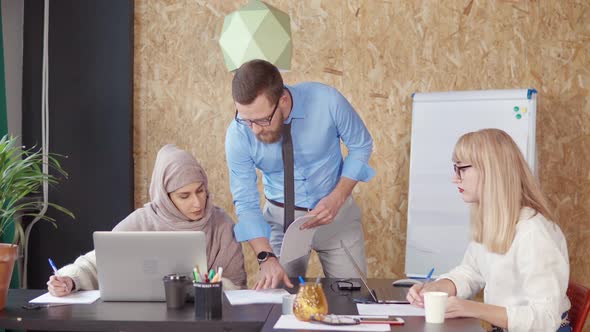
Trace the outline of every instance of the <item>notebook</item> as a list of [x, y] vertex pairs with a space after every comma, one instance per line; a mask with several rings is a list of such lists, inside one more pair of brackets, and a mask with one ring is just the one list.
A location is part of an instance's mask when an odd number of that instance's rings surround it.
[[93, 236], [96, 258], [100, 296], [103, 301], [165, 301], [163, 282], [163, 277], [168, 274], [176, 273], [185, 275], [191, 279], [192, 271], [195, 266], [199, 266], [200, 271], [207, 271], [206, 239], [204, 232], [188, 231], [173, 231], [167, 232], [148, 231], [144, 232], [94, 232]]
[[409, 304], [406, 298], [407, 293], [407, 289], [390, 286], [388, 287], [381, 287], [373, 288], [369, 287], [367, 277], [358, 265], [348, 249], [341, 240], [341, 245], [350, 261], [361, 279], [363, 283], [368, 290], [371, 297], [373, 301], [377, 303], [398, 304]]

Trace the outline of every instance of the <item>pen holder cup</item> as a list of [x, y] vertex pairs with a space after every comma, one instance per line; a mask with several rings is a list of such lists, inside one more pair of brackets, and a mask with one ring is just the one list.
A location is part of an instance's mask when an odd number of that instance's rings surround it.
[[328, 312], [328, 304], [321, 284], [308, 283], [304, 285], [301, 285], [293, 303], [293, 312], [297, 319], [303, 321], [310, 321], [312, 316], [320, 314], [326, 315]]
[[194, 297], [195, 317], [198, 319], [222, 319], [222, 282], [214, 283], [193, 282], [194, 292]]
[[186, 298], [186, 292], [188, 280], [187, 276], [176, 274], [171, 274], [163, 277], [166, 303], [168, 309], [180, 309], [185, 306]]

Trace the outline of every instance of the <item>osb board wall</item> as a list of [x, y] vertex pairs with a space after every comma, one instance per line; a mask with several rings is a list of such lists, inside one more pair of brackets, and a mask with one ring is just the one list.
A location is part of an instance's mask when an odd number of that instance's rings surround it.
[[[590, 285], [590, 25], [590, 3], [583, 1], [349, 1], [337, 0], [275, 1], [269, 0], [271, 4], [288, 13], [292, 21], [294, 53], [292, 71], [284, 74], [285, 82], [318, 81], [337, 87], [357, 109], [373, 136], [376, 145], [370, 162], [378, 174], [370, 183], [357, 185], [354, 195], [362, 209], [370, 275], [376, 277], [402, 277], [404, 267], [411, 119], [411, 96], [413, 92], [534, 87], [539, 90], [537, 140], [541, 182], [557, 211], [569, 244], [572, 278]], [[206, 168], [217, 204], [233, 214], [224, 150], [225, 131], [234, 114], [230, 86], [232, 75], [225, 69], [218, 41], [224, 16], [243, 5], [246, 1], [181, 1], [137, 0], [135, 10], [135, 120], [136, 207], [146, 202], [149, 180], [158, 147], [168, 143], [175, 143], [193, 153]], [[258, 268], [250, 251], [246, 250], [250, 281]], [[316, 275], [320, 269], [315, 261], [308, 275]]]

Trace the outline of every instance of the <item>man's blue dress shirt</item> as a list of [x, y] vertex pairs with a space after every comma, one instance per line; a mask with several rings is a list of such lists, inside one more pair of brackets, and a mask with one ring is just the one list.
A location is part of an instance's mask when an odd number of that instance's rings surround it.
[[[372, 138], [361, 119], [347, 100], [336, 89], [323, 84], [310, 82], [287, 87], [291, 93], [293, 101], [293, 108], [285, 123], [291, 123], [294, 157], [295, 205], [299, 207], [312, 208], [335, 188], [341, 176], [365, 182], [371, 179], [375, 173], [368, 163], [372, 150]], [[260, 196], [257, 186], [256, 168], [262, 171], [265, 196], [273, 201], [284, 202], [284, 178], [281, 141], [267, 145], [259, 141], [249, 127], [232, 121], [227, 131], [225, 144], [227, 161], [230, 175], [230, 186], [238, 219], [234, 231], [238, 241], [245, 241], [257, 238], [270, 236], [270, 227], [263, 217], [260, 205]], [[341, 152], [340, 140], [348, 147], [348, 155], [344, 161]]]

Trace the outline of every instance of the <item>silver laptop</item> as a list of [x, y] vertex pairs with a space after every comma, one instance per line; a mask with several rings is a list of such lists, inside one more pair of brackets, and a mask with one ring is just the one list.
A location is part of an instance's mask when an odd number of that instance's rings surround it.
[[345, 246], [343, 241], [341, 239], [341, 245], [360, 278], [363, 283], [369, 292], [373, 301], [376, 303], [399, 304], [409, 304], [406, 298], [407, 293], [407, 289], [395, 288], [393, 286], [387, 287], [383, 287], [373, 288], [369, 287], [367, 277], [358, 265], [346, 246]]
[[100, 295], [103, 301], [164, 301], [165, 297], [162, 277], [168, 274], [176, 273], [183, 274], [191, 279], [192, 271], [195, 266], [199, 267], [200, 271], [207, 271], [206, 244], [205, 234], [201, 232], [190, 231], [184, 232], [177, 231], [161, 232], [151, 231], [149, 232], [94, 232], [93, 235], [97, 266]]

